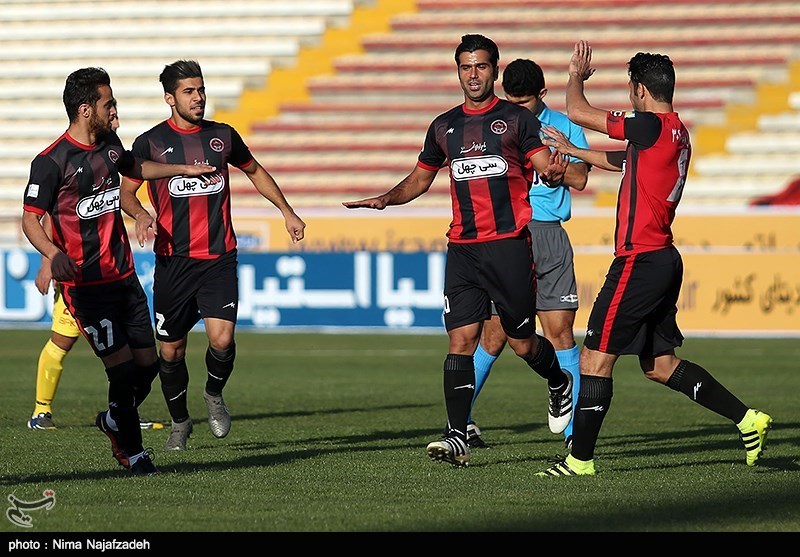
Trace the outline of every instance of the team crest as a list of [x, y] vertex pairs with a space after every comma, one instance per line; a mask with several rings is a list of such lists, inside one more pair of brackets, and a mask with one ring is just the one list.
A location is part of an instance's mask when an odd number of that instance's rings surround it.
[[119, 155], [115, 150], [111, 149], [108, 152], [108, 157], [111, 161], [112, 163], [116, 164], [119, 159]]
[[498, 135], [502, 135], [508, 130], [508, 126], [506, 122], [502, 120], [496, 120], [492, 122], [490, 128], [492, 132]]
[[210, 148], [216, 152], [222, 152], [225, 146], [224, 142], [220, 139], [216, 137], [213, 137], [209, 142]]

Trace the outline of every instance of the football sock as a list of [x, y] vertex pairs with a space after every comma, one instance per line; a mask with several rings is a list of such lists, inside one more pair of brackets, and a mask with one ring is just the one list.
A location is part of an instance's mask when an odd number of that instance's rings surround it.
[[137, 372], [136, 381], [134, 385], [135, 401], [135, 406], [138, 408], [151, 392], [153, 380], [159, 375], [160, 364], [158, 359], [148, 366], [137, 366]]
[[580, 380], [581, 384], [580, 392], [574, 410], [573, 436], [571, 453], [573, 457], [583, 461], [589, 461], [593, 459], [596, 444], [602, 424], [610, 406], [613, 394], [613, 380], [609, 378], [587, 375], [583, 375]]
[[188, 370], [184, 358], [170, 362], [160, 358], [160, 364], [159, 375], [163, 394], [172, 420], [179, 423], [184, 421], [189, 418], [189, 414], [187, 404], [187, 392], [189, 381]]
[[677, 367], [666, 383], [671, 389], [681, 392], [695, 402], [708, 409], [731, 420], [735, 423], [741, 422], [748, 410], [747, 406], [731, 393], [706, 370], [702, 367], [687, 360], [681, 360]]
[[[490, 373], [492, 366], [499, 356], [494, 356], [485, 351], [479, 343], [473, 356], [475, 377], [475, 390], [472, 401], [473, 407], [478, 396]], [[471, 410], [468, 419], [468, 423], [472, 421]]]
[[108, 394], [109, 412], [116, 423], [121, 439], [122, 449], [128, 454], [135, 454], [142, 451], [142, 440], [138, 412], [135, 406], [134, 385], [137, 370], [135, 364], [132, 359], [105, 370], [109, 380]]
[[[561, 368], [568, 371], [572, 375], [573, 381], [572, 391], [573, 399], [573, 408], [578, 399], [580, 388], [580, 381], [579, 360], [580, 352], [578, 346], [576, 345], [567, 350], [557, 350], [556, 355]], [[573, 431], [574, 414], [564, 432], [565, 439], [569, 437]]]
[[209, 345], [207, 350], [205, 359], [207, 368], [207, 379], [205, 389], [208, 394], [216, 396], [220, 395], [233, 370], [236, 350], [235, 344], [231, 344], [227, 349], [221, 351], [215, 349]]
[[547, 379], [549, 388], [554, 390], [563, 388], [568, 380], [561, 368], [555, 353], [552, 343], [544, 337], [536, 334], [538, 341], [537, 349], [533, 356], [525, 360], [529, 367], [542, 377]]
[[43, 413], [52, 412], [52, 402], [55, 396], [63, 369], [63, 361], [68, 352], [59, 347], [49, 339], [42, 349], [39, 357], [37, 370], [36, 393], [35, 410], [33, 416]]
[[475, 379], [473, 355], [448, 354], [444, 362], [444, 391], [448, 423], [448, 435], [457, 437], [466, 442], [466, 427], [475, 388]]

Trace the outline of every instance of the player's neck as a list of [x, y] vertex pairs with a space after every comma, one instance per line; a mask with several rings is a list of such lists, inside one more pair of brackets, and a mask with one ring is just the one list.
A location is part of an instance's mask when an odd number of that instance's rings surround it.
[[69, 136], [76, 141], [84, 145], [93, 145], [96, 140], [96, 134], [90, 131], [87, 126], [84, 125], [80, 122], [76, 123], [71, 123], [67, 130]]
[[197, 124], [186, 120], [179, 115], [174, 112], [170, 118], [171, 125], [175, 128], [183, 130], [191, 130], [195, 129], [199, 127], [199, 123]]
[[656, 101], [652, 99], [646, 99], [644, 105], [644, 112], [661, 113], [669, 113], [674, 112], [672, 103], [668, 102]]

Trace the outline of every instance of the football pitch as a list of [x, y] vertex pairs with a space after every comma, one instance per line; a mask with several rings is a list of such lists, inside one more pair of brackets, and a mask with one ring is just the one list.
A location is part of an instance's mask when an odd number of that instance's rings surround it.
[[[461, 470], [427, 459], [424, 446], [440, 436], [445, 422], [441, 367], [447, 348], [447, 335], [237, 333], [237, 364], [224, 396], [234, 418], [230, 435], [216, 440], [208, 429], [203, 398], [205, 337], [193, 333], [189, 342], [189, 406], [195, 426], [186, 452], [164, 451], [168, 429], [142, 431], [145, 446], [153, 448], [160, 476], [133, 477], [114, 462], [107, 439], [93, 427], [94, 415], [106, 405], [106, 378], [100, 363], [82, 339], [67, 358], [53, 410], [57, 431], [29, 431], [24, 425], [33, 407], [37, 356], [50, 331], [7, 331], [0, 333], [3, 387], [0, 391], [0, 498], [34, 502], [52, 489], [56, 503], [51, 509], [29, 510], [32, 528], [22, 528], [0, 517], [0, 532], [13, 535], [59, 532], [517, 532], [530, 531], [657, 532], [800, 532], [800, 342], [796, 339], [687, 339], [678, 354], [704, 366], [747, 404], [772, 414], [775, 423], [759, 466], [748, 468], [735, 425], [690, 402], [685, 396], [644, 379], [634, 357], [622, 357], [615, 371], [614, 398], [597, 446], [595, 477], [540, 478], [533, 475], [548, 466], [548, 459], [564, 453], [562, 435], [551, 435], [546, 424], [546, 384], [509, 350], [498, 360], [473, 414], [491, 448], [473, 451], [470, 466]], [[169, 417], [157, 382], [140, 412], [143, 417], [168, 423]]]

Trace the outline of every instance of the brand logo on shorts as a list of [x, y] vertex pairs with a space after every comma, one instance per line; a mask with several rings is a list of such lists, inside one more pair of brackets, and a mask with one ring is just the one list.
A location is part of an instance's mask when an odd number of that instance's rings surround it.
[[586, 336], [593, 336], [594, 334], [594, 333], [593, 329], [588, 329], [586, 333]]
[[484, 178], [505, 175], [508, 169], [508, 165], [504, 158], [496, 155], [480, 156], [455, 159], [451, 162], [451, 170], [453, 177], [457, 180], [467, 180], [479, 178]]
[[519, 329], [529, 323], [530, 323], [530, 318], [528, 318], [526, 317], [523, 322], [519, 324], [516, 328]]
[[96, 218], [103, 214], [119, 210], [120, 189], [118, 187], [103, 191], [99, 193], [84, 198], [79, 201], [76, 207], [76, 212], [81, 219], [88, 220]]
[[222, 305], [222, 309], [231, 308], [235, 308], [235, 302], [231, 302], [227, 304], [223, 306]]
[[225, 183], [224, 177], [220, 175], [218, 182], [208, 184], [198, 177], [175, 176], [168, 182], [168, 188], [171, 196], [177, 197], [203, 196], [217, 194], [223, 190]]
[[576, 294], [568, 294], [570, 295], [563, 296], [559, 297], [561, 302], [571, 303], [575, 303], [579, 300]]

